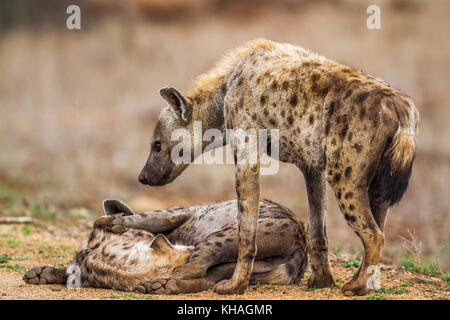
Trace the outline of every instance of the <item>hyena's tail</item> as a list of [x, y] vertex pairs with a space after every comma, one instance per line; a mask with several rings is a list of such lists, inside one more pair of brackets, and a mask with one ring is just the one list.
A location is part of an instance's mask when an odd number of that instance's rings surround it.
[[415, 135], [418, 119], [418, 114], [409, 114], [407, 121], [399, 121], [399, 126], [394, 135], [388, 139], [387, 144], [375, 173], [369, 188], [370, 204], [373, 213], [381, 206], [389, 207], [399, 202], [407, 189], [412, 170], [413, 163], [415, 156]]
[[282, 285], [298, 283], [303, 277], [307, 266], [308, 261], [308, 257], [306, 248], [299, 246], [297, 250], [289, 257], [285, 263], [280, 264], [270, 271], [262, 273], [253, 273], [251, 277], [250, 282], [252, 284], [264, 283], [269, 284], [282, 284]]

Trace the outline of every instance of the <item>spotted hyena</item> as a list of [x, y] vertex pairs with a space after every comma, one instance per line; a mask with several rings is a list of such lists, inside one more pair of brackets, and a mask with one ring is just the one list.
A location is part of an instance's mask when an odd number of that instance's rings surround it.
[[[138, 214], [134, 214], [122, 201], [108, 200], [103, 203], [107, 215], [96, 220], [90, 237], [82, 249], [78, 251], [72, 264], [67, 268], [35, 267], [24, 275], [25, 282], [32, 284], [65, 283], [70, 287], [86, 287], [113, 288], [126, 291], [133, 290], [145, 293], [191, 293], [205, 290], [212, 287], [216, 282], [230, 278], [236, 266], [239, 243], [236, 199], [207, 205], [174, 208]], [[307, 263], [307, 240], [303, 224], [285, 207], [264, 199], [259, 205], [258, 250], [251, 279], [251, 283], [263, 283], [280, 284], [297, 283], [303, 276]]]
[[[331, 185], [347, 223], [360, 238], [365, 250], [363, 263], [354, 278], [343, 286], [344, 293], [361, 295], [367, 293], [368, 267], [378, 265], [384, 242], [383, 230], [388, 208], [399, 201], [407, 188], [415, 152], [415, 139], [419, 118], [418, 111], [409, 97], [378, 79], [296, 46], [258, 39], [227, 53], [212, 70], [198, 78], [192, 91], [184, 94], [172, 87], [161, 88], [160, 93], [169, 105], [162, 111], [153, 134], [149, 158], [138, 178], [142, 183], [155, 186], [170, 183], [186, 168], [188, 164], [172, 162], [170, 156], [176, 141], [171, 141], [171, 133], [176, 129], [185, 128], [193, 135], [194, 121], [202, 121], [202, 131], [214, 128], [224, 133], [226, 129], [279, 129], [279, 140], [270, 143], [279, 143], [279, 160], [296, 165], [303, 173], [308, 194], [311, 256], [312, 273], [308, 281], [309, 286], [322, 287], [334, 285], [329, 263], [325, 216], [326, 180]], [[259, 161], [255, 164], [238, 162], [235, 167], [235, 179], [240, 221], [240, 245], [238, 263], [232, 279], [216, 285], [215, 290], [220, 293], [241, 293], [248, 283], [252, 268], [252, 261], [257, 253], [256, 232], [259, 197]], [[192, 150], [205, 146], [205, 142], [192, 139]]]

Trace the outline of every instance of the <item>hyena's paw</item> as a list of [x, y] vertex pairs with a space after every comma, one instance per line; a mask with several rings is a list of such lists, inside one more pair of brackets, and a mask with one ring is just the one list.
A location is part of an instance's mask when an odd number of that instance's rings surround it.
[[313, 271], [308, 279], [308, 288], [319, 288], [334, 287], [335, 283], [332, 275], [330, 271], [325, 269], [322, 270], [314, 272]]
[[343, 285], [342, 290], [343, 294], [349, 296], [356, 295], [360, 296], [365, 295], [370, 291], [367, 287], [366, 282], [359, 278], [354, 278], [348, 282]]
[[140, 292], [144, 292], [142, 288], [145, 288], [145, 293], [154, 294], [173, 294], [194, 293], [208, 290], [214, 286], [214, 282], [201, 278], [199, 279], [182, 280], [178, 279], [161, 279], [149, 281], [145, 282], [136, 288], [134, 289]]
[[66, 280], [65, 273], [65, 269], [60, 269], [47, 266], [40, 267], [36, 266], [27, 272], [23, 277], [24, 281], [29, 284], [41, 285], [48, 284], [64, 284]]
[[122, 214], [116, 214], [108, 216], [103, 216], [97, 219], [94, 223], [94, 228], [97, 228], [102, 229], [106, 231], [118, 234], [123, 234], [126, 230], [126, 228]]

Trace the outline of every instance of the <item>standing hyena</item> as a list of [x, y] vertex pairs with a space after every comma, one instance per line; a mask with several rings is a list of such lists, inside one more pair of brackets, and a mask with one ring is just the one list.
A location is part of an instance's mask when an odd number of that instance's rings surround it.
[[[193, 135], [194, 121], [202, 121], [203, 130], [215, 128], [223, 132], [227, 129], [279, 129], [279, 141], [269, 141], [278, 144], [280, 160], [294, 164], [303, 172], [308, 193], [312, 274], [308, 282], [308, 286], [325, 287], [335, 284], [329, 267], [325, 216], [326, 180], [331, 185], [347, 223], [361, 239], [365, 249], [364, 260], [356, 276], [342, 288], [344, 293], [363, 294], [367, 293], [367, 282], [374, 265], [378, 265], [384, 242], [383, 229], [388, 208], [399, 201], [407, 188], [415, 152], [415, 135], [419, 119], [418, 111], [409, 97], [376, 78], [357, 71], [296, 46], [255, 39], [242, 47], [231, 51], [209, 72], [199, 77], [192, 92], [184, 95], [174, 88], [162, 88], [160, 94], [170, 104], [162, 111], [153, 136], [150, 156], [139, 177], [142, 183], [150, 185], [164, 185], [174, 180], [188, 165], [183, 163], [176, 164], [171, 161], [171, 151], [178, 141], [171, 141], [171, 133], [176, 129], [185, 128]], [[248, 282], [256, 252], [255, 240], [259, 195], [259, 157], [257, 164], [236, 164], [235, 177], [240, 219], [240, 244], [238, 264], [232, 278], [216, 285], [215, 290], [220, 293], [238, 293], [244, 290]]]

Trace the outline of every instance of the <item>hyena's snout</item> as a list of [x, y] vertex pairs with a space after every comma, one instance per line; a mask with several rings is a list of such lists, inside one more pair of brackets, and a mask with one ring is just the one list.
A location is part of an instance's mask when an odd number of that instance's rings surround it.
[[141, 171], [138, 177], [139, 182], [145, 185], [148, 184], [148, 180], [146, 176], [145, 170], [145, 166]]

